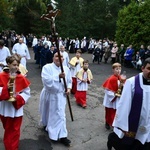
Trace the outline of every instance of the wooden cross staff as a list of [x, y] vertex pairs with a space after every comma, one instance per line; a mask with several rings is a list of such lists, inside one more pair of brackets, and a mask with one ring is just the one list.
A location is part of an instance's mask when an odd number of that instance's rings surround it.
[[[58, 34], [56, 33], [55, 20], [55, 19], [58, 14], [60, 14], [60, 10], [58, 9], [54, 9], [52, 5], [48, 5], [47, 8], [47, 13], [42, 15], [41, 18], [41, 19], [50, 21], [51, 23], [52, 36], [54, 36], [58, 54], [59, 59], [60, 63], [61, 70], [62, 74], [64, 71], [62, 63], [61, 56], [59, 48], [59, 45], [57, 40], [57, 36]], [[68, 103], [70, 114], [72, 122], [73, 120], [74, 122], [72, 111], [70, 102], [69, 95], [66, 95]], [[65, 78], [63, 78], [63, 80], [66, 93], [67, 91], [67, 86]]]

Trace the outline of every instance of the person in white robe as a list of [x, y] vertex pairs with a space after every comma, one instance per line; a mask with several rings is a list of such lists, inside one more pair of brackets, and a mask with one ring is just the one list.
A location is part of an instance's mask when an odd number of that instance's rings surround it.
[[46, 42], [49, 48], [50, 49], [52, 45], [52, 41], [51, 43], [49, 36], [48, 38], [45, 38], [47, 39], [43, 41], [43, 44], [44, 46]]
[[81, 42], [81, 48], [82, 52], [86, 52], [86, 43], [87, 45], [86, 37], [84, 37]]
[[80, 42], [78, 38], [76, 38], [75, 43], [75, 54], [76, 52], [80, 47]]
[[23, 43], [26, 44], [27, 44], [27, 41], [25, 36], [23, 35], [25, 34], [21, 34], [21, 38], [23, 39]]
[[12, 51], [13, 54], [15, 54], [15, 53], [20, 55], [22, 57], [21, 59], [21, 63], [26, 69], [26, 60], [29, 59], [27, 60], [31, 59], [29, 51], [27, 45], [23, 43], [23, 39], [21, 38], [19, 38], [19, 43], [17, 43], [13, 46]]
[[59, 43], [59, 48], [63, 45], [63, 41], [61, 37], [60, 36], [58, 41]]
[[[41, 119], [39, 124], [45, 126], [45, 130], [48, 132], [49, 138], [53, 141], [59, 141], [64, 144], [64, 145], [69, 146], [71, 141], [67, 138], [68, 134], [66, 126], [66, 117], [65, 113], [66, 101], [66, 94], [69, 94], [72, 86], [72, 81], [70, 71], [68, 67], [64, 66], [63, 65], [64, 71], [64, 73], [61, 73], [61, 69], [59, 60], [58, 55], [58, 53], [54, 53], [53, 63], [49, 64], [46, 64], [42, 69], [41, 77], [42, 77], [43, 86], [44, 86], [41, 92], [40, 97], [40, 101], [39, 108]], [[67, 90], [65, 93], [63, 78], [65, 78], [67, 86]], [[63, 62], [63, 58], [61, 54], [61, 58]]]
[[60, 52], [62, 55], [64, 60], [63, 61], [63, 66], [65, 66], [70, 67], [69, 63], [70, 59], [68, 54], [65, 50], [65, 48], [62, 44], [62, 46], [60, 46]]
[[73, 81], [72, 86], [71, 93], [74, 94], [76, 93], [77, 89], [77, 82], [76, 75], [79, 70], [83, 67], [83, 63], [84, 59], [81, 57], [81, 53], [82, 53], [80, 49], [79, 48], [76, 52], [76, 56], [72, 58], [71, 59], [69, 63], [70, 67], [71, 74], [72, 78], [72, 83]]
[[94, 51], [94, 46], [95, 42], [94, 39], [90, 38], [88, 49], [88, 52], [91, 53]]
[[33, 49], [38, 43], [38, 38], [37, 40], [36, 36], [33, 37], [32, 45]]
[[5, 46], [4, 45], [4, 41], [2, 40], [0, 40], [0, 72], [4, 71], [3, 70], [3, 66], [7, 65], [6, 60], [7, 57], [10, 56], [11, 56], [9, 49]]
[[[114, 132], [109, 135], [108, 137], [108, 141], [107, 145], [109, 150], [113, 147], [118, 150], [149, 150], [150, 148], [150, 58], [147, 58], [143, 64], [142, 69], [142, 73], [137, 74], [139, 76], [132, 77], [126, 80], [120, 100], [118, 104], [118, 107], [116, 112], [116, 116], [113, 123], [114, 128]], [[138, 120], [139, 121], [135, 122], [135, 118], [137, 118], [138, 116]], [[132, 114], [133, 110], [137, 113]], [[137, 106], [141, 108], [137, 110]], [[123, 141], [128, 143], [127, 144], [123, 143]], [[133, 129], [137, 129], [134, 132]], [[136, 79], [138, 77], [138, 82]], [[137, 87], [139, 88], [137, 91]], [[133, 97], [137, 97], [136, 99]], [[138, 103], [134, 102], [138, 101]], [[131, 131], [131, 127], [133, 128]]]

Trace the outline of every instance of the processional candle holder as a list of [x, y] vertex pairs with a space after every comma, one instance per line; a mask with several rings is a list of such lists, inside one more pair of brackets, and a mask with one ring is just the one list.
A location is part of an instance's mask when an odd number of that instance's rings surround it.
[[115, 94], [116, 97], [120, 97], [123, 89], [124, 84], [126, 80], [126, 72], [124, 71], [122, 75], [120, 77], [120, 82], [117, 92]]
[[14, 97], [14, 85], [16, 77], [16, 75], [10, 75], [9, 80], [9, 85], [10, 83], [9, 90], [10, 98], [8, 100], [9, 102], [13, 102], [16, 101]]

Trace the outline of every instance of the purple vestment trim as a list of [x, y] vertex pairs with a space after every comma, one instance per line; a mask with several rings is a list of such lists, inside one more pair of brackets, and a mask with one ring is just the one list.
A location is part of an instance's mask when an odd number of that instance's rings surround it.
[[143, 90], [140, 85], [139, 75], [136, 75], [135, 78], [135, 90], [134, 95], [132, 101], [131, 110], [129, 116], [129, 131], [136, 132], [137, 132], [139, 122], [140, 118], [142, 104], [143, 98]]

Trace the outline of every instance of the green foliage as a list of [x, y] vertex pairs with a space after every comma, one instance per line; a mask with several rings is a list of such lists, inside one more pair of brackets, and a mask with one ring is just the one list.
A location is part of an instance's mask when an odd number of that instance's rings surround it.
[[11, 17], [12, 19], [11, 12], [11, 3], [7, 2], [9, 1], [4, 0], [0, 0], [0, 31], [4, 30], [10, 27], [11, 23]]
[[149, 12], [150, 4], [150, 0], [145, 0], [145, 2], [140, 4], [133, 1], [132, 2], [132, 3], [120, 11], [118, 15], [117, 27], [116, 36], [116, 41], [117, 41], [119, 45], [123, 43], [126, 45], [124, 46], [129, 46], [131, 43], [135, 49], [136, 50], [138, 50], [141, 44], [146, 45], [150, 44], [149, 43], [150, 27], [149, 23], [150, 21], [150, 10]]
[[[113, 40], [116, 35], [116, 39], [119, 44], [123, 43], [127, 46], [132, 43], [134, 47], [138, 47], [138, 44], [147, 44], [149, 38], [148, 36], [150, 31], [148, 22], [149, 22], [149, 0], [145, 0], [145, 3], [140, 5], [140, 4], [135, 3], [135, 0], [130, 4], [130, 0], [126, 0], [126, 3], [121, 0], [86, 0], [57, 0], [58, 4], [58, 9], [61, 9], [61, 14], [56, 17], [56, 30], [59, 34], [59, 36], [64, 37], [76, 38], [75, 37], [83, 38], [83, 36], [96, 38], [98, 39], [107, 37]], [[1, 8], [0, 11], [1, 16], [0, 17], [0, 30], [10, 28], [21, 34], [22, 33], [26, 34], [31, 33], [38, 35], [47, 34], [51, 34], [50, 26], [50, 22], [46, 20], [41, 20], [40, 18], [44, 12], [46, 14], [47, 5], [51, 0], [15, 0], [11, 1], [11, 3], [5, 0], [1, 0], [0, 3]], [[12, 15], [10, 15], [10, 10], [13, 10], [13, 21], [12, 19]], [[117, 29], [116, 26], [116, 20], [117, 22]], [[11, 7], [12, 5], [13, 2], [13, 7]]]
[[[105, 0], [77, 0], [79, 1], [71, 0], [66, 0], [64, 1], [60, 0], [59, 3], [59, 7], [62, 12], [60, 17], [58, 18], [57, 19], [57, 23], [58, 31], [61, 36], [70, 37], [76, 37], [83, 38], [83, 36], [98, 38], [103, 38], [107, 36], [113, 38], [115, 34], [116, 21], [118, 12], [120, 7], [119, 6], [119, 1], [117, 0], [112, 0], [108, 2]], [[110, 17], [108, 14], [110, 10]]]
[[63, 1], [60, 0], [58, 8], [61, 10], [61, 15], [56, 18], [57, 30], [58, 28], [57, 32], [58, 32], [60, 36], [65, 37], [72, 37], [72, 38], [76, 36], [80, 36], [81, 33], [80, 28], [80, 14], [79, 5], [78, 1], [71, 0], [67, 0]]
[[37, 35], [41, 33], [46, 34], [50, 34], [49, 27], [49, 23], [41, 20], [40, 18], [43, 12], [44, 13], [46, 10], [46, 5], [42, 2], [44, 1], [38, 0], [31, 0], [25, 1], [27, 0], [21, 0], [21, 1], [19, 4], [18, 2], [14, 4], [16, 7], [16, 9], [14, 11], [14, 18], [16, 25], [14, 28], [15, 29], [17, 33], [23, 33], [25, 34], [32, 33]]
[[[46, 5], [48, 4], [49, 0], [13, 0], [14, 6], [16, 6], [16, 7], [24, 7], [24, 6], [29, 6], [31, 3], [38, 4], [41, 10], [42, 9], [42, 11], [46, 9]], [[31, 8], [32, 8], [32, 5]], [[45, 5], [45, 4], [47, 4]]]

